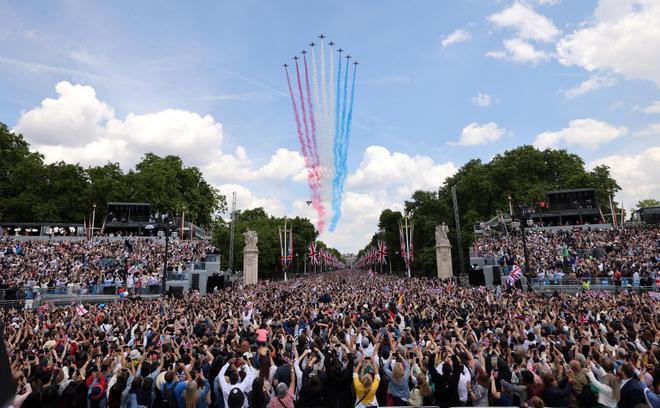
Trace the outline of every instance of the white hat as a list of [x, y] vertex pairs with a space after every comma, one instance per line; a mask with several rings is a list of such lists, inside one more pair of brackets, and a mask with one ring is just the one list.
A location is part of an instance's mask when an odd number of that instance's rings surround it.
[[137, 349], [132, 349], [129, 355], [129, 356], [131, 360], [138, 360], [141, 358], [141, 354], [140, 353]]

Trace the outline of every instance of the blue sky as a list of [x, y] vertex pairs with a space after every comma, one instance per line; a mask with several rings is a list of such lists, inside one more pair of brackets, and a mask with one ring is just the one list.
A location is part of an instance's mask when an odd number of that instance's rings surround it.
[[618, 196], [628, 207], [639, 198], [660, 197], [660, 183], [649, 175], [660, 171], [660, 102], [660, 32], [660, 5], [651, 0], [387, 1], [280, 1], [114, 2], [80, 1], [22, 2], [0, 0], [4, 23], [0, 32], [0, 120], [22, 132], [49, 159], [95, 164], [113, 160], [128, 168], [146, 151], [181, 154], [188, 163], [198, 165], [222, 192], [237, 191], [242, 208], [260, 205], [277, 214], [315, 216], [304, 203], [308, 196], [282, 65], [322, 32], [360, 60], [343, 217], [335, 232], [321, 237], [344, 251], [361, 248], [373, 232], [382, 207], [398, 208], [414, 188], [433, 189], [466, 161], [475, 157], [485, 160], [502, 151], [522, 144], [566, 148], [583, 156], [587, 164], [609, 163], [625, 190]]

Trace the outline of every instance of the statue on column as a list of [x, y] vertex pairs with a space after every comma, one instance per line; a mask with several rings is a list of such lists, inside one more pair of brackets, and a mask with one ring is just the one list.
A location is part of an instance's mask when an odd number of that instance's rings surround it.
[[449, 240], [447, 235], [448, 229], [448, 228], [444, 223], [441, 225], [437, 225], [435, 229], [435, 237], [436, 243], [447, 241]]
[[448, 236], [448, 228], [444, 223], [441, 225], [437, 225], [435, 229], [436, 251], [437, 277], [441, 279], [445, 279], [453, 277], [453, 268], [451, 256], [451, 245]]
[[244, 284], [256, 284], [258, 281], [258, 250], [257, 246], [258, 238], [256, 231], [248, 230], [243, 234], [245, 242], [243, 265], [243, 274]]
[[258, 241], [258, 237], [256, 232], [251, 230], [247, 230], [243, 235], [245, 240], [245, 246], [248, 247], [253, 248], [251, 247], [256, 247]]

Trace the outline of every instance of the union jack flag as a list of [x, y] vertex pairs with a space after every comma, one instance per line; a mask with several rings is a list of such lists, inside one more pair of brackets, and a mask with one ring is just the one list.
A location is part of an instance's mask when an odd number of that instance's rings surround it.
[[521, 278], [523, 274], [521, 269], [518, 265], [514, 265], [511, 271], [507, 277], [507, 283], [511, 286], [512, 286]]
[[293, 260], [293, 237], [292, 230], [290, 230], [289, 235], [289, 248], [287, 256], [287, 261], [290, 262]]
[[378, 241], [377, 246], [377, 259], [378, 263], [382, 264], [386, 264], [387, 246], [383, 241]]
[[316, 244], [315, 242], [311, 242], [308, 247], [309, 257], [311, 261], [312, 264], [314, 265], [318, 263], [318, 254]]

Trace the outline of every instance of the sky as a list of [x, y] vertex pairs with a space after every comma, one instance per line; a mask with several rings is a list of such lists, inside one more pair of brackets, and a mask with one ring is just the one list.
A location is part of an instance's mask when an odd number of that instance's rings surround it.
[[623, 189], [615, 198], [629, 208], [642, 198], [660, 198], [660, 0], [583, 0], [327, 1], [197, 1], [193, 2], [56, 0], [45, 2], [0, 0], [0, 121], [21, 133], [50, 162], [61, 160], [86, 166], [117, 162], [129, 170], [145, 152], [180, 155], [186, 164], [200, 167], [206, 179], [229, 197], [235, 190], [239, 209], [260, 207], [277, 216], [306, 216], [316, 222], [316, 213], [306, 203], [310, 196], [282, 65], [322, 33], [359, 60], [342, 218], [333, 232], [324, 232], [320, 238], [343, 252], [352, 252], [366, 245], [377, 228], [378, 217], [383, 208], [400, 209], [415, 189], [435, 190], [464, 163], [476, 157], [488, 162], [496, 154], [523, 144], [566, 149], [583, 157], [588, 167], [606, 163]]

